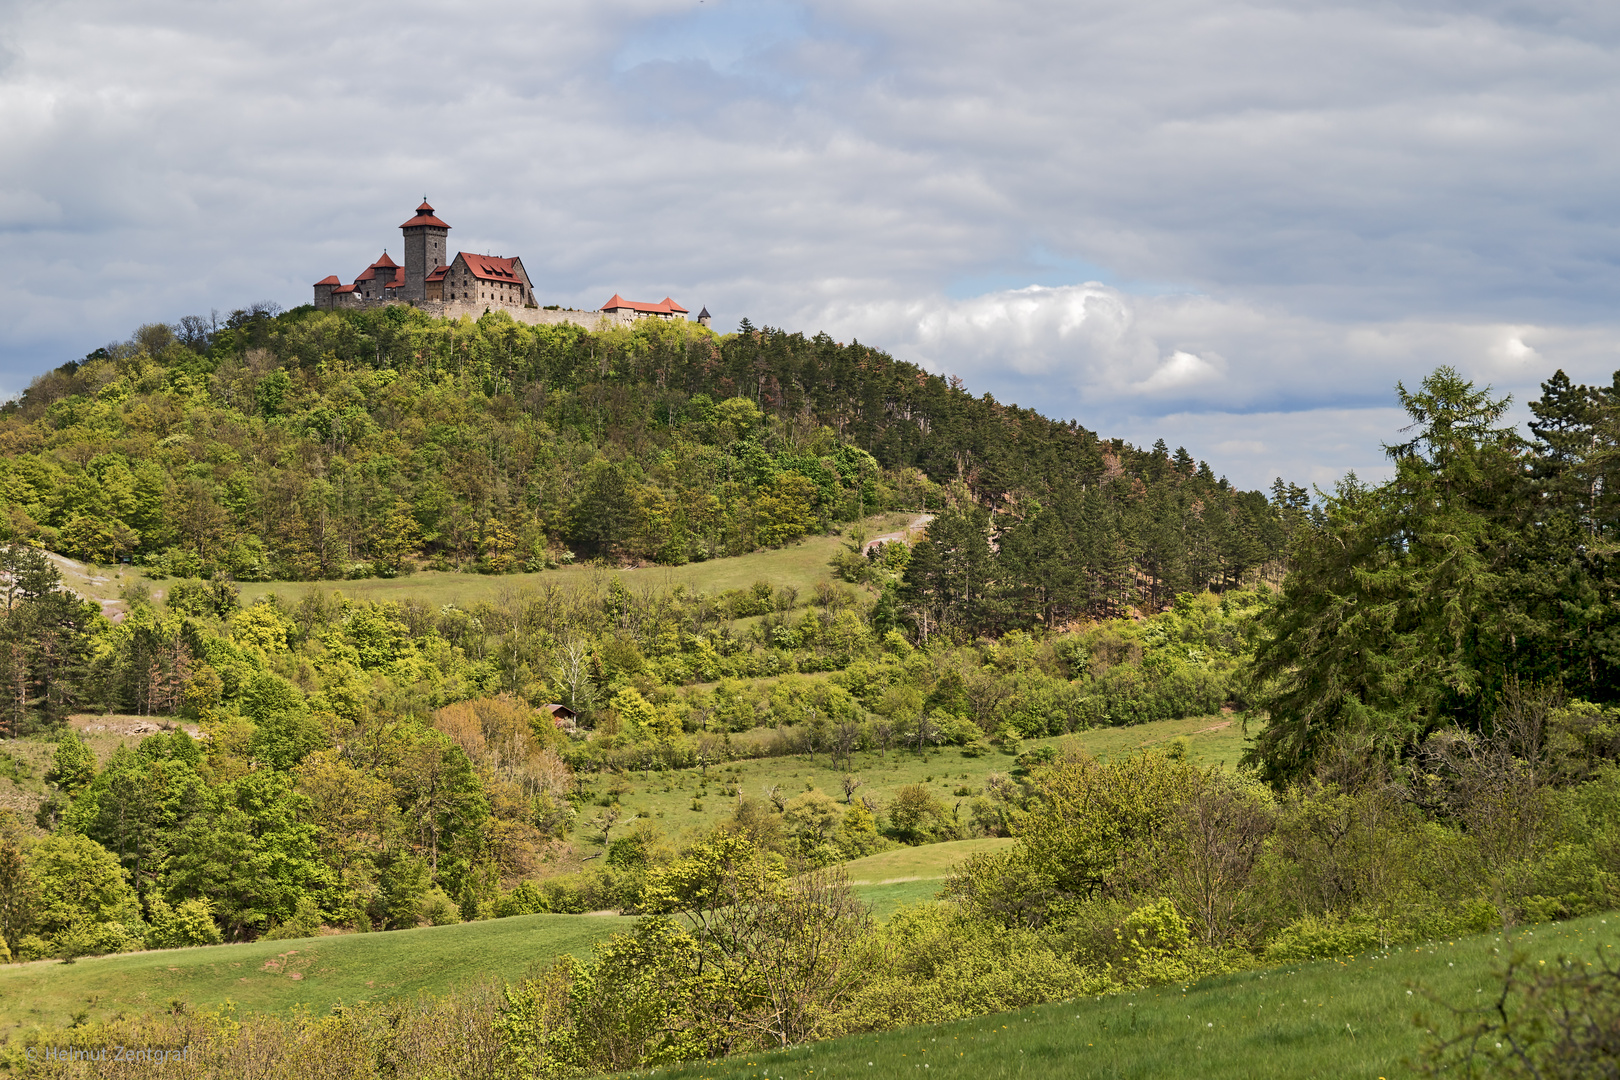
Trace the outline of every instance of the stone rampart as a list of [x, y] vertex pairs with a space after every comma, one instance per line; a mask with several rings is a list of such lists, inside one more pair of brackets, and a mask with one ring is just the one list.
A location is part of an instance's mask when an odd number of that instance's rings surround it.
[[529, 325], [549, 325], [571, 323], [594, 331], [633, 324], [634, 317], [618, 313], [609, 313], [593, 310], [536, 308], [499, 305], [477, 300], [476, 301], [425, 301], [416, 305], [427, 314], [436, 318], [456, 318], [467, 317], [475, 320], [490, 312], [503, 311], [515, 321]]
[[[604, 312], [597, 310], [555, 309], [501, 305], [479, 300], [465, 301], [440, 301], [424, 300], [413, 305], [432, 317], [454, 319], [465, 317], [475, 320], [490, 312], [503, 311], [515, 321], [529, 325], [550, 325], [570, 323], [595, 331], [634, 324], [637, 317], [631, 312]], [[321, 309], [334, 307], [372, 309], [404, 302], [399, 300], [368, 300], [351, 293], [342, 295], [342, 303], [335, 297], [328, 295], [325, 303], [316, 302]]]

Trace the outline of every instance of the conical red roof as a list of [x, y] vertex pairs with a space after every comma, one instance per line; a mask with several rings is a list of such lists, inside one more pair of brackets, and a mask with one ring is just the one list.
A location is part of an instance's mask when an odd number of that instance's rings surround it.
[[451, 228], [447, 223], [435, 216], [433, 207], [424, 199], [416, 211], [415, 215], [400, 226], [402, 229], [423, 226], [431, 226], [447, 229]]

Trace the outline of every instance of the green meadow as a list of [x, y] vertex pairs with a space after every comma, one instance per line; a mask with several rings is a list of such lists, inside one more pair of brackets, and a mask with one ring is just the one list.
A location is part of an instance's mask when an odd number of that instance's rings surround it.
[[[1485, 1003], [1500, 984], [1499, 970], [1507, 944], [1498, 933], [1347, 958], [1215, 977], [1184, 987], [1177, 985], [1044, 1005], [1007, 1014], [851, 1037], [706, 1063], [623, 1074], [672, 1080], [836, 1080], [921, 1075], [969, 1080], [1036, 1077], [1081, 1080], [1307, 1080], [1314, 1078], [1386, 1080], [1412, 1076], [1430, 1030], [1453, 1031], [1457, 1022], [1450, 1008], [1472, 1008]], [[1589, 957], [1620, 946], [1620, 916], [1609, 915], [1528, 927], [1511, 940], [1534, 959], [1550, 961], [1561, 953]]]
[[82, 959], [72, 964], [50, 961], [0, 966], [0, 1032], [37, 1025], [70, 1025], [79, 1014], [93, 1020], [165, 1010], [174, 1002], [205, 1009], [233, 1000], [243, 1011], [280, 1012], [300, 1005], [320, 1014], [335, 1005], [426, 992], [440, 993], [482, 977], [517, 981], [534, 965], [544, 965], [567, 953], [585, 958], [596, 941], [630, 926], [630, 921], [616, 916], [542, 914], [440, 927], [134, 953]]
[[[689, 591], [713, 594], [735, 589], [746, 589], [759, 580], [767, 580], [776, 588], [797, 588], [801, 601], [808, 600], [816, 583], [834, 581], [828, 562], [847, 542], [854, 530], [847, 524], [839, 534], [810, 536], [789, 546], [677, 566], [618, 567], [578, 564], [536, 573], [492, 575], [454, 571], [420, 570], [404, 576], [343, 581], [241, 583], [241, 602], [246, 605], [271, 592], [290, 602], [312, 590], [339, 591], [349, 598], [371, 601], [418, 600], [437, 607], [448, 604], [466, 608], [481, 601], [493, 603], [547, 586], [578, 587], [617, 579], [631, 589], [665, 590], [681, 584]], [[865, 535], [874, 536], [903, 528], [913, 519], [913, 514], [887, 513], [865, 519]]]
[[843, 867], [852, 885], [880, 885], [910, 881], [943, 879], [963, 860], [974, 854], [1006, 848], [1015, 843], [1011, 838], [993, 837], [937, 843], [913, 847], [903, 847], [844, 863]]
[[[813, 787], [843, 802], [842, 779], [848, 772], [863, 781], [853, 796], [868, 796], [887, 803], [903, 785], [925, 784], [949, 810], [978, 794], [992, 773], [1006, 774], [1017, 766], [1014, 757], [995, 749], [979, 757], [965, 757], [958, 748], [931, 748], [925, 757], [911, 751], [856, 751], [849, 768], [825, 754], [740, 759], [707, 767], [627, 774], [597, 783], [598, 799], [618, 798], [625, 819], [638, 814], [649, 818], [673, 838], [705, 832], [734, 812], [736, 794], [759, 800], [774, 788], [782, 798], [791, 798]], [[1105, 759], [1184, 742], [1188, 758], [1199, 765], [1235, 768], [1245, 739], [1241, 722], [1226, 714], [1153, 722], [1130, 727], [1093, 729], [1070, 735], [1024, 741], [1022, 751], [1050, 745], [1058, 751], [1081, 750]], [[600, 833], [589, 824], [601, 807], [583, 807], [576, 827], [575, 840], [588, 847], [600, 842]], [[755, 740], [771, 738], [770, 730], [758, 729], [736, 739], [739, 751]]]
[[[245, 1011], [278, 1012], [301, 1006], [321, 1013], [337, 1003], [377, 1000], [420, 992], [443, 993], [477, 978], [519, 979], [530, 969], [569, 953], [584, 959], [598, 940], [629, 928], [632, 920], [610, 915], [556, 915], [544, 914], [411, 930], [155, 951], [81, 959], [71, 964], [50, 961], [0, 966], [0, 1031], [38, 1024], [67, 1025], [80, 1013], [93, 1020], [166, 1009], [176, 1000], [198, 1008], [214, 1007], [229, 999]], [[847, 864], [858, 894], [882, 920], [903, 904], [931, 901], [952, 868], [971, 853], [1011, 843], [1003, 839], [961, 841], [896, 850]]]

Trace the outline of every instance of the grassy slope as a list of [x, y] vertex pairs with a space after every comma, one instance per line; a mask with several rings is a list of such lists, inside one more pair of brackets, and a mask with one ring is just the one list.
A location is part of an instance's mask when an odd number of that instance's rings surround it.
[[[631, 569], [614, 569], [577, 565], [540, 573], [491, 576], [451, 571], [420, 571], [400, 578], [315, 582], [258, 582], [241, 584], [241, 601], [245, 605], [270, 592], [292, 601], [312, 590], [340, 590], [348, 597], [372, 601], [418, 599], [437, 607], [450, 602], [465, 607], [482, 600], [491, 601], [541, 587], [585, 585], [597, 578], [604, 584], [617, 577], [630, 589], [650, 588], [660, 590], [682, 583], [691, 591], [710, 593], [746, 588], [763, 579], [777, 587], [790, 586], [798, 589], [801, 603], [809, 597], [817, 581], [833, 581], [828, 562], [846, 542], [845, 537], [817, 535], [787, 547], [676, 567], [654, 566]], [[867, 531], [872, 534], [907, 523], [911, 515], [883, 514], [866, 519]]]
[[630, 920], [600, 916], [533, 915], [445, 927], [140, 953], [85, 959], [69, 966], [52, 961], [0, 967], [0, 1030], [35, 1024], [67, 1024], [73, 1014], [85, 1009], [97, 1020], [125, 1011], [133, 1014], [164, 1008], [175, 998], [198, 1007], [217, 1005], [229, 997], [248, 1011], [277, 1011], [304, 1004], [319, 1014], [338, 1001], [372, 1000], [424, 990], [440, 992], [482, 976], [517, 980], [534, 964], [548, 962], [566, 953], [586, 957], [593, 942], [630, 926]]
[[[840, 782], [845, 772], [841, 760], [835, 768], [824, 753], [812, 759], [798, 756], [743, 760], [709, 768], [710, 786], [699, 811], [691, 808], [701, 780], [697, 769], [624, 776], [630, 789], [619, 796], [626, 817], [638, 813], [651, 817], [658, 826], [673, 837], [707, 830], [732, 813], [734, 800], [720, 795], [722, 781], [734, 783], [745, 796], [758, 799], [769, 786], [777, 786], [788, 799], [812, 786], [842, 801]], [[925, 759], [911, 752], [855, 753], [852, 772], [866, 783], [856, 794], [889, 801], [904, 784], [926, 783], [949, 809], [977, 793], [991, 772], [1005, 773], [1015, 766], [1013, 758], [994, 749], [983, 757], [968, 758], [952, 747], [932, 750]], [[1025, 749], [1050, 744], [1062, 749], [1072, 744], [1103, 758], [1168, 744], [1177, 737], [1186, 737], [1189, 757], [1197, 764], [1235, 766], [1245, 738], [1240, 725], [1224, 715], [1157, 722], [1126, 728], [1101, 728], [1069, 736], [1025, 741]], [[585, 847], [599, 843], [599, 835], [586, 824], [599, 810], [588, 806], [581, 813], [574, 839]], [[966, 786], [970, 795], [954, 794]]]
[[1003, 848], [1014, 843], [1010, 838], [980, 838], [896, 849], [843, 864], [853, 889], [860, 899], [871, 907], [874, 917], [883, 921], [904, 905], [934, 901], [945, 877], [964, 859], [977, 852]]
[[[1488, 935], [1354, 958], [1215, 977], [1186, 988], [1175, 986], [1037, 1007], [1003, 1015], [847, 1038], [780, 1051], [633, 1075], [715, 1080], [809, 1077], [825, 1080], [910, 1075], [926, 1064], [930, 1079], [1027, 1077], [1246, 1080], [1359, 1077], [1371, 1080], [1414, 1075], [1404, 1062], [1418, 1056], [1426, 1038], [1413, 1015], [1426, 1012], [1430, 1026], [1453, 1029], [1447, 1010], [1426, 998], [1470, 1008], [1486, 1002], [1495, 987], [1500, 937]], [[1599, 946], [1620, 947], [1620, 918], [1611, 915], [1533, 927], [1517, 940], [1533, 956], [1550, 959], [1561, 952], [1592, 957]]]
[[938, 880], [948, 876], [955, 866], [970, 855], [1009, 846], [1014, 842], [1009, 838], [980, 838], [896, 849], [849, 862], [843, 865], [851, 883], [861, 885], [876, 885], [915, 880]]
[[[71, 965], [48, 962], [0, 967], [0, 1029], [38, 1023], [67, 1023], [74, 1013], [87, 1009], [96, 1018], [163, 1008], [176, 998], [197, 1006], [214, 1006], [228, 998], [251, 1011], [278, 1011], [302, 1004], [320, 1013], [338, 1001], [356, 1001], [425, 991], [440, 992], [482, 975], [516, 980], [531, 966], [570, 953], [584, 959], [594, 942], [630, 926], [630, 920], [607, 916], [537, 915], [418, 930], [151, 952], [85, 959]], [[881, 919], [903, 904], [932, 900], [949, 868], [972, 851], [1011, 841], [977, 840], [902, 849], [850, 864], [863, 884], [856, 889]], [[909, 880], [879, 884], [869, 881], [876, 873], [892, 878], [897, 867]]]

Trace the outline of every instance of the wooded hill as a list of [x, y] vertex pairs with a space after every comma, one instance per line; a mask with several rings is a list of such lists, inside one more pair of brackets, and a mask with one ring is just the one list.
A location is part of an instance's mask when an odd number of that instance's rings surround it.
[[1302, 490], [1279, 486], [1280, 509], [1259, 492], [1238, 492], [1184, 450], [1140, 449], [996, 400], [863, 345], [747, 325], [735, 336], [650, 319], [632, 329], [592, 333], [571, 325], [525, 327], [498, 313], [475, 322], [434, 320], [404, 306], [372, 312], [238, 312], [221, 328], [153, 326], [43, 376], [0, 412], [0, 522], [12, 537], [92, 561], [132, 560], [174, 576], [301, 580], [396, 574], [416, 562], [494, 573], [541, 569], [574, 554], [675, 564], [780, 545], [876, 510], [977, 506], [1006, 555], [990, 576], [1012, 605], [981, 609], [990, 622], [1009, 625], [1161, 605], [1177, 593], [1239, 583], [1283, 553], [1286, 519], [1305, 501]]

